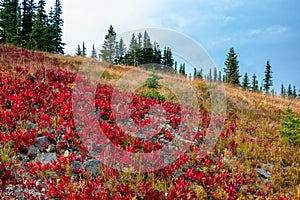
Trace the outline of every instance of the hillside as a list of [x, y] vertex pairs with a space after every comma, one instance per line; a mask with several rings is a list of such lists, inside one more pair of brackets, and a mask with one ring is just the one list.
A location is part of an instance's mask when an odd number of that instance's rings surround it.
[[[206, 154], [205, 150], [206, 140], [210, 135], [209, 126], [213, 117], [210, 112], [211, 102], [209, 90], [213, 85], [197, 80], [190, 81], [170, 74], [157, 74], [162, 77], [161, 81], [168, 80], [170, 84], [177, 83], [174, 88], [160, 87], [157, 91], [165, 97], [166, 101], [148, 98], [142, 95], [152, 91], [139, 81], [136, 88], [131, 88], [126, 84], [132, 80], [146, 80], [152, 72], [137, 68], [119, 65], [110, 65], [82, 57], [74, 57], [30, 51], [10, 46], [0, 45], [0, 160], [0, 197], [4, 199], [22, 198], [29, 199], [160, 199], [300, 199], [300, 146], [292, 146], [282, 141], [279, 131], [282, 117], [289, 105], [299, 117], [300, 109], [300, 101], [268, 96], [263, 94], [246, 91], [225, 85], [227, 107], [225, 119], [216, 119], [216, 123], [224, 125], [213, 149]], [[195, 111], [191, 107], [194, 98], [184, 91], [184, 84], [190, 85], [197, 99], [199, 110]], [[114, 97], [120, 102], [129, 102], [129, 115], [122, 105], [116, 108], [124, 112], [116, 113]], [[114, 146], [134, 154], [145, 153], [148, 157], [135, 157], [114, 149]], [[174, 155], [162, 147], [175, 140]], [[164, 120], [163, 125], [149, 131], [149, 126], [158, 120]], [[152, 105], [164, 110], [163, 119], [151, 109]], [[95, 100], [94, 108], [87, 106], [88, 99]], [[104, 132], [105, 138], [95, 134], [99, 128]], [[150, 154], [161, 149], [165, 150], [165, 154]], [[176, 151], [183, 146], [188, 146], [185, 152]], [[92, 83], [97, 83], [97, 91], [93, 90]], [[166, 165], [152, 172], [158, 165]], [[172, 156], [177, 158], [172, 162], [168, 160]], [[128, 126], [128, 121], [136, 126]], [[109, 146], [103, 141], [111, 141]], [[194, 119], [197, 126], [196, 131], [194, 125]], [[109, 162], [101, 163], [108, 158]], [[183, 93], [178, 95], [174, 91]], [[182, 103], [181, 98], [187, 100]], [[136, 167], [141, 167], [138, 172]]]

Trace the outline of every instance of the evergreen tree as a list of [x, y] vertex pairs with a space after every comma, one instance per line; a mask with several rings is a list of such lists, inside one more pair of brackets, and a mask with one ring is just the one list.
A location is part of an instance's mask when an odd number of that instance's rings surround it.
[[33, 27], [31, 33], [30, 32], [31, 44], [28, 48], [35, 50], [48, 51], [49, 48], [48, 47], [52, 45], [51, 42], [51, 40], [49, 40], [48, 30], [50, 30], [47, 26], [47, 17], [45, 9], [45, 4], [46, 6], [45, 0], [41, 0], [38, 2], [37, 11], [37, 12], [34, 18], [33, 23]]
[[167, 47], [165, 47], [164, 50], [163, 56], [163, 60], [162, 64], [169, 67], [173, 67], [174, 63], [174, 61], [172, 57], [172, 53], [171, 48]]
[[161, 50], [160, 51], [159, 46], [157, 42], [155, 40], [154, 45], [154, 53], [153, 51], [154, 55], [153, 62], [159, 64], [161, 64], [162, 63], [162, 59]]
[[252, 78], [252, 91], [255, 91], [253, 92], [258, 91], [258, 82], [256, 74], [254, 73], [253, 77]]
[[284, 97], [286, 96], [286, 90], [283, 84], [281, 84], [281, 96]]
[[291, 84], [289, 84], [287, 92], [287, 95], [290, 99], [293, 95], [293, 93]]
[[200, 78], [198, 79], [203, 80], [203, 69], [201, 68], [197, 73], [197, 78]]
[[10, 44], [19, 45], [20, 41], [20, 23], [21, 25], [20, 18], [20, 11], [18, 3], [18, 0], [3, 0], [1, 1], [0, 2], [0, 34], [4, 43]]
[[230, 48], [230, 50], [227, 56], [227, 58], [225, 62], [225, 66], [224, 71], [226, 75], [226, 82], [230, 84], [232, 84], [237, 86], [240, 84], [239, 79], [240, 78], [239, 71], [238, 67], [239, 69], [238, 63], [237, 56], [234, 50], [234, 48]]
[[56, 42], [57, 34], [57, 30], [55, 20], [55, 14], [53, 9], [51, 6], [49, 13], [47, 17], [46, 30], [47, 34], [46, 36], [47, 46], [47, 50], [45, 51], [52, 53], [56, 53], [57, 46], [55, 40]]
[[222, 83], [220, 82], [222, 82], [222, 75], [221, 71], [219, 71], [218, 82]]
[[142, 52], [143, 58], [142, 63], [138, 63], [140, 64], [153, 63], [153, 46], [151, 42], [150, 37], [147, 32], [146, 30], [145, 30], [143, 38], [143, 54]]
[[21, 24], [22, 28], [21, 32], [22, 38], [22, 43], [21, 45], [28, 48], [26, 44], [30, 44], [32, 30], [33, 30], [34, 21], [35, 13], [34, 15], [35, 4], [33, 0], [23, 0], [22, 5], [22, 19]]
[[118, 63], [122, 63], [123, 64], [125, 63], [124, 58], [126, 52], [126, 48], [123, 40], [122, 37], [118, 43], [119, 57]]
[[292, 96], [295, 98], [297, 98], [297, 92], [296, 87], [297, 86], [293, 85], [293, 92]]
[[55, 53], [59, 53], [64, 54], [64, 47], [62, 46], [66, 45], [62, 42], [62, 27], [64, 22], [63, 21], [61, 17], [62, 13], [62, 7], [60, 1], [61, 0], [56, 0], [55, 3], [54, 9], [53, 22], [55, 22], [51, 25], [53, 25], [54, 36], [54, 40], [53, 40], [55, 47]]
[[91, 58], [96, 58], [97, 60], [97, 52], [95, 48], [94, 44], [93, 44], [91, 56]]
[[194, 72], [193, 77], [195, 80], [197, 77], [197, 70], [198, 69], [194, 68]]
[[246, 90], [250, 89], [249, 88], [249, 83], [250, 85], [249, 80], [249, 78], [247, 73], [245, 73], [242, 84], [242, 88]]
[[106, 35], [105, 36], [105, 40], [101, 50], [100, 53], [102, 61], [107, 61], [105, 62], [113, 63], [114, 62], [115, 54], [116, 35], [116, 33], [112, 25], [111, 24], [108, 30], [108, 34]]
[[82, 56], [82, 51], [80, 45], [78, 45], [75, 55], [78, 56]]
[[270, 87], [273, 85], [272, 78], [271, 72], [272, 74], [271, 67], [269, 61], [268, 59], [265, 72], [265, 78], [263, 79], [264, 85], [263, 83], [264, 91], [267, 93], [269, 93]]
[[214, 81], [216, 82], [218, 78], [218, 72], [216, 67], [214, 67], [213, 78]]
[[174, 66], [174, 70], [177, 74], [177, 61], [175, 61]]
[[212, 82], [212, 69], [210, 67], [208, 76], [207, 80], [210, 82]]
[[86, 52], [85, 42], [83, 42], [82, 49], [82, 56], [86, 57], [87, 53]]
[[137, 66], [138, 61], [137, 60], [137, 54], [138, 44], [136, 39], [135, 34], [132, 34], [131, 43], [130, 41], [129, 50], [126, 54], [125, 57], [125, 62], [128, 66], [129, 65]]

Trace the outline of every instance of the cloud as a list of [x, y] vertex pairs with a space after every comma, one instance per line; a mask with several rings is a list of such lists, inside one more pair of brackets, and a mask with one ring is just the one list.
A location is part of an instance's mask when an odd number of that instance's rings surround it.
[[262, 28], [250, 29], [246, 31], [246, 35], [250, 37], [262, 37], [277, 36], [282, 34], [286, 32], [287, 31], [287, 27], [280, 25], [273, 25], [271, 26]]

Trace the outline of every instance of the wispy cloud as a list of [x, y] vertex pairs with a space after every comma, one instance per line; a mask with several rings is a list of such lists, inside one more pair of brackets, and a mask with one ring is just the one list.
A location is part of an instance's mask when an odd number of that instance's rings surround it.
[[273, 36], [280, 35], [286, 32], [287, 31], [287, 27], [286, 26], [278, 25], [272, 25], [272, 26], [260, 28], [250, 29], [246, 31], [246, 35], [252, 37], [260, 37]]

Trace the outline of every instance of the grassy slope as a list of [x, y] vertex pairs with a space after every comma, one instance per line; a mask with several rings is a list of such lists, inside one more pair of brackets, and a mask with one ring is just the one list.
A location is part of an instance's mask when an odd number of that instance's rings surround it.
[[[224, 157], [233, 168], [239, 167], [241, 171], [253, 174], [258, 185], [262, 185], [265, 180], [257, 174], [257, 168], [264, 168], [272, 173], [270, 180], [273, 185], [273, 194], [277, 196], [286, 194], [298, 199], [300, 195], [300, 148], [290, 147], [282, 142], [279, 134], [277, 131], [280, 127], [280, 122], [281, 116], [289, 105], [296, 113], [300, 113], [300, 101], [267, 96], [262, 94], [245, 91], [235, 88], [229, 86], [225, 86], [228, 104], [227, 114], [231, 116], [233, 115], [237, 118], [232, 118], [238, 126], [237, 135], [238, 146], [235, 154], [223, 152]], [[102, 81], [108, 84], [114, 85], [119, 78], [123, 77], [126, 72], [130, 71], [134, 67], [107, 65], [90, 59], [67, 57], [59, 55], [41, 53], [34, 53], [27, 51], [34, 57], [35, 54], [44, 54], [45, 61], [28, 60], [21, 58], [14, 58], [13, 55], [6, 55], [0, 54], [0, 61], [12, 66], [23, 65], [42, 65], [48, 67], [52, 67], [54, 62], [59, 62], [59, 66], [73, 71], [77, 70], [79, 66], [83, 66], [83, 72], [93, 72], [93, 74], [98, 74], [102, 71]], [[191, 81], [190, 84], [193, 85], [201, 103], [205, 105], [209, 102], [206, 89], [206, 83], [199, 81]], [[159, 91], [170, 99], [176, 101], [176, 98], [171, 94], [169, 90], [163, 88]], [[95, 69], [86, 67], [98, 65], [101, 70], [92, 71]], [[145, 72], [138, 69], [146, 78], [149, 72]], [[139, 91], [144, 91], [146, 88], [140, 88]], [[165, 76], [171, 77], [168, 75], [160, 75]]]

